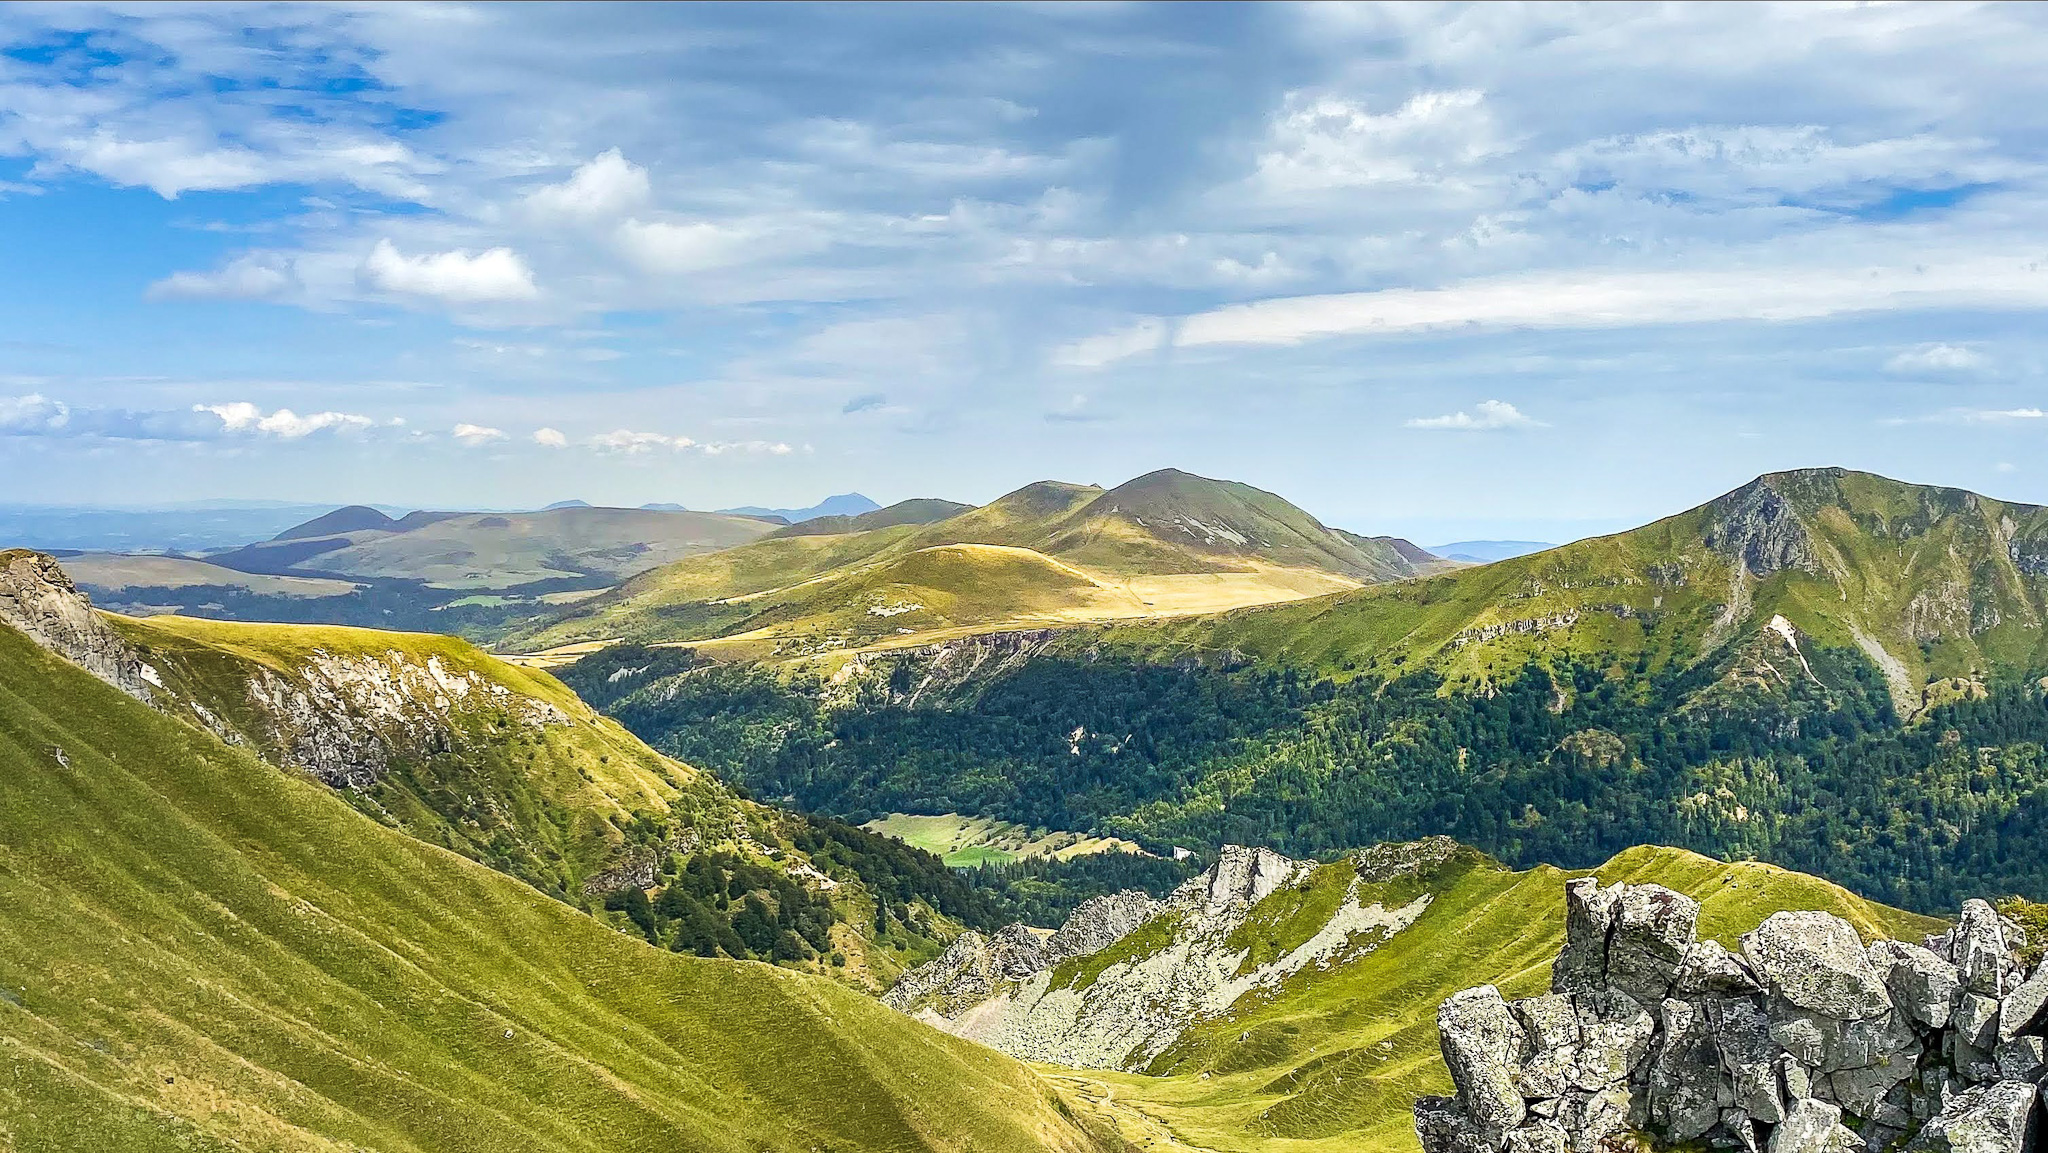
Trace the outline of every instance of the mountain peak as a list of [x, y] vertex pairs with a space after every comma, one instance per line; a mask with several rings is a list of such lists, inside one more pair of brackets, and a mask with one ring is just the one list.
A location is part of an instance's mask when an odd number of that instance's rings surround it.
[[377, 509], [362, 505], [352, 505], [339, 508], [277, 534], [272, 540], [283, 541], [331, 536], [360, 531], [395, 531], [398, 522]]

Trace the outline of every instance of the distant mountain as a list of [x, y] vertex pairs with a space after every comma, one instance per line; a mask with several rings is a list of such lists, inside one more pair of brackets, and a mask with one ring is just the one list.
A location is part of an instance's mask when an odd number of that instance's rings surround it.
[[821, 516], [855, 516], [876, 510], [882, 506], [860, 493], [847, 493], [831, 496], [810, 508], [792, 509], [779, 509], [749, 506], [717, 510], [726, 513], [762, 517], [779, 517], [790, 523], [798, 523]]
[[290, 528], [271, 538], [276, 541], [284, 541], [326, 537], [357, 531], [399, 531], [399, 523], [375, 508], [360, 505], [344, 506]]
[[1251, 486], [1162, 469], [1112, 489], [1054, 481], [1035, 482], [979, 508], [935, 500], [914, 501], [819, 525], [799, 524], [753, 544], [647, 572], [613, 592], [570, 609], [564, 618], [508, 643], [545, 647], [589, 639], [692, 640], [731, 638], [742, 649], [800, 655], [876, 643], [899, 645], [933, 631], [1031, 627], [1206, 612], [1327, 594], [1434, 570], [1442, 563], [1405, 541], [1357, 536], [1328, 528], [1284, 499]]
[[681, 512], [690, 511], [683, 505], [670, 502], [649, 502], [638, 507], [645, 511]]
[[851, 533], [904, 525], [919, 525], [935, 523], [970, 510], [976, 506], [934, 498], [915, 498], [854, 516], [828, 515], [813, 517], [777, 531], [770, 536], [781, 537]]
[[275, 502], [194, 502], [188, 505], [157, 508], [104, 508], [0, 504], [0, 546], [116, 552], [195, 552], [240, 546], [273, 538], [280, 532], [332, 510], [334, 506]]
[[588, 508], [592, 507], [588, 502], [575, 499], [556, 502], [546, 505], [542, 511], [550, 511], [575, 508]]
[[1467, 563], [1482, 564], [1551, 549], [1558, 546], [1552, 543], [1514, 540], [1468, 540], [1428, 546], [1427, 551], [1443, 559]]

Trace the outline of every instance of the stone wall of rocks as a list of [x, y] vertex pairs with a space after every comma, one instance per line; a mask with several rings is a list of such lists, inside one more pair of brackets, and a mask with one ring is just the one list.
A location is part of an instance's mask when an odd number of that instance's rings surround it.
[[1700, 906], [1686, 896], [1656, 885], [1600, 885], [1586, 878], [1567, 885], [1567, 941], [1554, 966], [1551, 993], [1509, 1002], [1492, 985], [1463, 990], [1439, 1007], [1440, 1044], [1458, 1096], [1423, 1098], [1416, 1106], [1416, 1127], [1426, 1153], [1576, 1153], [1684, 1145], [1750, 1153], [1865, 1153], [1895, 1148], [1936, 1153], [2036, 1153], [2044, 1071], [2043, 1007], [2048, 1001], [2048, 963], [2027, 976], [2014, 954], [2025, 947], [2024, 932], [1981, 900], [1967, 902], [1953, 928], [1918, 945], [1882, 939], [1866, 947], [1850, 924], [1822, 912], [1780, 912], [1741, 939], [1739, 953], [1694, 937]]

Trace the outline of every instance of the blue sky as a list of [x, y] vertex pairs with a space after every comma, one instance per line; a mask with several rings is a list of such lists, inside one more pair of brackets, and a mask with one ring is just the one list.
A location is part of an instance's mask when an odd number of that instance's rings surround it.
[[1770, 469], [1834, 463], [2047, 503], [2048, 9], [2029, 5], [1786, 6], [339, 6], [0, 8], [0, 488], [10, 500], [128, 504], [221, 497], [512, 507], [574, 497], [605, 503], [806, 504], [831, 491], [983, 501], [1042, 476], [1110, 484], [1163, 465], [1260, 484], [1347, 528], [1434, 541], [1479, 535], [1560, 539], [1671, 513]]

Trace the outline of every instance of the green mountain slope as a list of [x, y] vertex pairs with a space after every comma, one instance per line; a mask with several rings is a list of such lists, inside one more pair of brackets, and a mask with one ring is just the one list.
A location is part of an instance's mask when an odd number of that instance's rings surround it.
[[[1928, 682], [2034, 671], [2048, 662], [2048, 509], [1839, 469], [1771, 473], [1707, 504], [1639, 529], [1396, 586], [1371, 587], [1325, 600], [1124, 631], [1123, 638], [1145, 647], [1229, 650], [1320, 670], [1390, 674], [1427, 665], [1459, 684], [1489, 684], [1530, 662], [1585, 659], [1606, 667], [1627, 667], [1640, 657], [1650, 669], [1692, 664], [1730, 645], [1763, 637], [1796, 670], [1799, 644], [1859, 652], [1883, 673], [1901, 713], [1912, 713], [1956, 689]], [[1775, 617], [1790, 627], [1770, 630]]]
[[367, 820], [318, 784], [287, 775], [187, 724], [154, 711], [0, 627], [0, 941], [0, 1145], [26, 1153], [85, 1150], [475, 1151], [1085, 1149], [1093, 1144], [1038, 1078], [1016, 1062], [908, 1022], [853, 991], [767, 966], [680, 957], [631, 940], [509, 878]]
[[[831, 654], [884, 641], [898, 646], [953, 631], [1179, 615], [1311, 596], [1429, 571], [1442, 563], [1403, 541], [1361, 537], [1328, 528], [1277, 496], [1245, 485], [1163, 469], [1110, 490], [1052, 481], [1036, 482], [983, 506], [920, 525], [900, 505], [853, 520], [882, 526], [822, 534], [811, 523], [777, 531], [771, 539], [650, 572], [614, 592], [564, 611], [556, 621], [506, 642], [506, 646], [539, 649], [599, 640], [686, 641], [741, 637], [731, 656]], [[936, 584], [891, 569], [906, 564], [924, 573], [950, 562], [954, 574]], [[1035, 555], [1038, 579], [1015, 572], [1025, 559], [972, 546], [991, 546]], [[920, 605], [926, 614], [893, 619], [895, 608]], [[1008, 610], [996, 592], [1018, 594]]]
[[[1509, 997], [1544, 991], [1564, 929], [1563, 882], [1580, 874], [1543, 866], [1515, 873], [1477, 852], [1438, 840], [1350, 854], [1320, 865], [1260, 855], [1257, 867], [1218, 865], [1104, 948], [1077, 955], [1032, 978], [997, 980], [996, 998], [953, 985], [949, 1026], [1028, 1056], [1048, 1046], [1114, 1054], [1163, 1027], [1176, 1038], [1140, 1071], [1074, 1070], [1054, 1074], [1083, 1098], [1122, 1102], [1130, 1139], [1145, 1135], [1148, 1121], [1185, 1146], [1250, 1153], [1415, 1149], [1412, 1102], [1449, 1084], [1436, 1043], [1435, 1008], [1451, 992], [1479, 983], [1496, 983]], [[1702, 900], [1701, 935], [1727, 943], [1780, 909], [1818, 909], [1846, 918], [1867, 936], [1918, 938], [1940, 922], [1878, 905], [1816, 878], [1752, 863], [1729, 864], [1679, 850], [1639, 846], [1590, 871], [1605, 881], [1657, 882]], [[1036, 1027], [1004, 1033], [990, 1021], [1031, 1001], [1038, 988], [1055, 990], [1038, 1003]], [[1171, 1019], [1206, 971], [1216, 974], [1214, 988], [1186, 1018]], [[943, 961], [906, 979], [945, 972]]]
[[831, 515], [815, 517], [775, 530], [770, 536], [783, 537], [839, 534], [865, 531], [902, 525], [921, 525], [935, 523], [968, 511], [975, 506], [934, 498], [913, 498], [886, 507], [852, 515]]

